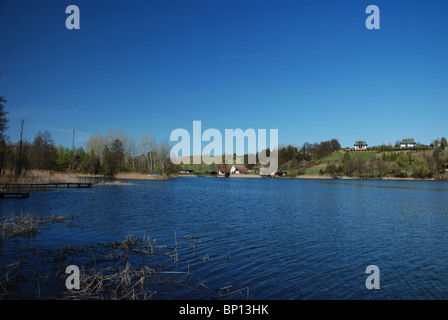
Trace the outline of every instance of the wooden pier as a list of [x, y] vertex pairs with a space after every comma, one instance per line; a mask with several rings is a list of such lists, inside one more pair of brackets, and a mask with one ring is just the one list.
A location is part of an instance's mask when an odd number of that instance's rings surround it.
[[9, 183], [5, 183], [1, 184], [4, 190], [14, 188], [68, 188], [88, 188], [92, 187], [93, 184], [90, 182], [82, 182], [68, 183], [60, 182], [58, 183], [25, 183], [21, 184]]
[[28, 198], [29, 196], [29, 192], [16, 192], [0, 191], [0, 198]]
[[56, 183], [0, 183], [0, 199], [5, 198], [28, 198], [30, 195], [30, 190], [33, 189], [63, 188], [91, 188], [93, 184], [92, 182], [60, 182]]

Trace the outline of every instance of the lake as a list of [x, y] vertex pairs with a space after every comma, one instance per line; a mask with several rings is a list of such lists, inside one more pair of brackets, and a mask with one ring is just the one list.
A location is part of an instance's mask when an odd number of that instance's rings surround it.
[[[221, 297], [223, 292], [236, 291], [235, 298], [292, 300], [297, 299], [446, 299], [448, 295], [448, 181], [397, 181], [213, 178], [183, 177], [170, 180], [135, 180], [131, 186], [97, 186], [87, 189], [60, 189], [33, 192], [28, 199], [0, 199], [0, 219], [29, 214], [38, 217], [67, 216], [71, 222], [51, 224], [32, 239], [3, 239], [0, 251], [0, 266], [3, 271], [10, 265], [22, 260], [22, 273], [39, 275], [23, 279], [13, 298], [56, 298], [65, 289], [64, 282], [48, 280], [64, 274], [66, 265], [74, 263], [82, 268], [83, 259], [78, 255], [59, 262], [49, 261], [42, 252], [68, 246], [77, 247], [117, 241], [129, 235], [157, 239], [153, 243], [179, 246], [177, 262], [168, 255], [139, 258], [138, 264], [156, 264], [166, 270], [189, 271], [189, 277], [178, 275], [183, 282], [148, 286], [149, 290], [157, 291], [153, 299], [208, 299]], [[374, 264], [380, 269], [380, 289], [366, 289], [366, 268]]]

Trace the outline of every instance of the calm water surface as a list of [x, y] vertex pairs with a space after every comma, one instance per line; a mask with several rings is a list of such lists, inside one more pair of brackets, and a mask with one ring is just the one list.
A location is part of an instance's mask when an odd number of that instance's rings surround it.
[[[24, 214], [48, 217], [55, 215], [76, 216], [82, 227], [70, 228], [65, 224], [56, 224], [31, 241], [32, 245], [48, 248], [89, 243], [116, 241], [128, 235], [149, 235], [161, 243], [174, 244], [174, 230], [178, 238], [188, 235], [200, 236], [200, 243], [195, 249], [194, 255], [180, 256], [179, 263], [185, 267], [188, 263], [192, 274], [211, 290], [193, 290], [181, 288], [159, 295], [160, 299], [209, 299], [217, 289], [230, 285], [235, 289], [248, 287], [252, 299], [448, 299], [448, 182], [428, 181], [386, 181], [206, 178], [187, 177], [166, 181], [133, 181], [134, 186], [96, 186], [90, 189], [69, 189], [32, 193], [29, 199], [4, 199], [0, 201], [0, 218]], [[368, 265], [377, 265], [380, 270], [380, 290], [366, 290], [365, 282], [368, 275], [365, 271]], [[7, 240], [0, 251], [1, 264], [13, 263], [17, 257], [17, 242]], [[45, 264], [36, 259], [33, 267], [45, 269]], [[200, 259], [208, 254], [209, 259], [206, 263]]]

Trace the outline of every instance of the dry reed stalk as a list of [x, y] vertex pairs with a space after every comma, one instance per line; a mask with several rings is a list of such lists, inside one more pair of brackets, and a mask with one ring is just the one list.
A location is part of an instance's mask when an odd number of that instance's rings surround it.
[[207, 252], [201, 260], [203, 262], [207, 261], [208, 263], [210, 260], [209, 255]]
[[155, 274], [153, 269], [145, 267], [135, 269], [128, 261], [124, 269], [114, 273], [110, 269], [106, 269], [98, 271], [93, 269], [88, 273], [82, 271], [80, 277], [81, 282], [80, 287], [83, 289], [70, 292], [72, 297], [90, 299], [102, 299], [106, 298], [113, 299], [149, 299], [153, 297], [156, 292], [148, 292], [144, 287], [145, 282]]
[[177, 264], [178, 260], [177, 246], [177, 242], [176, 231], [174, 231], [174, 238], [175, 242], [174, 253], [174, 263]]
[[[156, 245], [156, 240], [144, 234], [140, 239], [129, 235], [119, 241], [94, 245], [86, 245], [79, 247], [69, 245], [55, 250], [41, 249], [45, 253], [44, 261], [60, 264], [58, 266], [75, 263], [80, 266], [80, 290], [67, 290], [63, 292], [65, 298], [82, 299], [153, 299], [157, 293], [153, 286], [165, 286], [178, 285], [189, 288], [193, 288], [189, 285], [191, 272], [189, 260], [185, 271], [177, 271], [165, 266], [172, 265], [171, 254], [173, 248], [165, 245]], [[21, 261], [8, 265], [5, 274], [0, 267], [0, 297], [10, 295], [11, 291], [20, 292], [20, 284], [22, 279], [28, 279], [20, 274], [22, 262]], [[62, 222], [66, 220], [62, 217], [41, 218], [28, 216], [19, 217], [6, 219], [2, 224], [9, 225], [13, 223], [18, 225], [26, 224], [32, 221], [36, 225], [47, 222]], [[230, 286], [216, 290], [222, 298], [242, 293], [247, 290], [246, 298], [249, 296], [248, 287], [232, 291]], [[174, 260], [177, 265], [179, 254], [179, 248], [183, 248], [174, 230], [174, 254], [178, 256]], [[35, 295], [42, 299], [41, 290], [49, 278], [47, 274], [43, 281], [36, 284]], [[160, 249], [162, 256], [171, 257], [160, 263], [155, 256]], [[68, 277], [62, 272], [57, 272], [57, 279], [64, 280]], [[187, 236], [180, 239], [190, 239], [194, 242], [198, 237]], [[146, 261], [156, 261], [155, 266], [148, 266]], [[202, 258], [203, 262], [210, 260], [208, 253]], [[203, 288], [210, 290], [205, 284], [198, 282]], [[143, 260], [144, 266], [136, 266]], [[37, 275], [31, 275], [31, 279], [36, 279]]]
[[241, 293], [246, 290], [246, 295], [245, 299], [250, 299], [249, 292], [249, 287], [245, 287], [237, 290], [231, 291], [232, 285], [229, 285], [216, 290], [219, 294], [219, 297], [227, 297], [234, 294]]

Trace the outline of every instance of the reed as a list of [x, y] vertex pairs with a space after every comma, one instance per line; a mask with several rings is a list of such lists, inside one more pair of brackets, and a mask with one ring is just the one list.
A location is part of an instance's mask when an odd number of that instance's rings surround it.
[[16, 177], [13, 175], [4, 175], [1, 180], [2, 183], [31, 184], [29, 183], [56, 183], [67, 182], [72, 183], [83, 182], [82, 178], [70, 173], [60, 173], [51, 171], [39, 170], [30, 170], [18, 177]]
[[[157, 294], [157, 290], [148, 290], [148, 285], [164, 285], [176, 283], [185, 283], [189, 276], [189, 265], [186, 271], [159, 270], [155, 268], [146, 265], [139, 267], [131, 263], [130, 255], [134, 254], [151, 257], [156, 253], [156, 249], [171, 250], [166, 246], [155, 246], [156, 241], [145, 235], [140, 240], [131, 235], [124, 237], [121, 241], [108, 243], [101, 243], [98, 245], [102, 248], [116, 250], [106, 256], [115, 262], [115, 268], [112, 268], [110, 262], [108, 267], [102, 268], [94, 260], [92, 268], [87, 271], [82, 271], [80, 275], [81, 282], [80, 285], [81, 290], [71, 291], [66, 293], [66, 297], [81, 299], [110, 299], [114, 300], [129, 299], [151, 299]], [[97, 249], [95, 260], [105, 253]], [[171, 278], [171, 276], [187, 275], [187, 279]], [[177, 248], [177, 239], [175, 235], [175, 243]]]
[[136, 184], [128, 182], [118, 181], [101, 181], [103, 182], [98, 182], [94, 184], [97, 186], [129, 186], [136, 185]]
[[62, 216], [55, 216], [47, 218], [43, 218], [36, 216], [32, 216], [28, 214], [9, 218], [5, 218], [2, 220], [0, 220], [0, 234], [2, 238], [22, 238], [31, 239], [37, 236], [40, 232], [42, 228], [44, 228], [47, 222], [55, 223], [62, 222], [66, 221], [66, 217]]
[[[69, 245], [55, 249], [43, 248], [34, 248], [33, 251], [45, 264], [49, 264], [45, 276], [40, 276], [28, 268], [22, 268], [23, 265], [29, 265], [25, 257], [20, 253], [21, 258], [16, 262], [5, 266], [0, 263], [0, 298], [17, 296], [21, 294], [23, 283], [34, 283], [34, 289], [32, 293], [37, 299], [47, 298], [49, 285], [54, 285], [57, 290], [56, 298], [96, 300], [102, 299], [111, 300], [146, 300], [153, 299], [168, 289], [175, 289], [177, 285], [186, 288], [190, 288], [193, 292], [199, 288], [210, 290], [209, 286], [198, 280], [194, 275], [195, 268], [202, 262], [210, 263], [210, 258], [208, 253], [201, 257], [193, 258], [193, 264], [185, 260], [186, 267], [179, 268], [180, 257], [201, 242], [199, 237], [187, 235], [180, 238], [174, 230], [174, 247], [158, 244], [157, 240], [145, 234], [141, 238], [130, 234], [117, 241], [77, 246]], [[52, 223], [63, 223], [71, 220], [64, 216], [56, 216], [45, 218], [27, 215], [0, 220], [0, 236], [8, 238], [27, 237], [35, 235]], [[63, 289], [67, 275], [63, 270], [70, 264], [80, 265], [80, 289], [76, 290]], [[231, 286], [227, 286], [214, 291], [218, 293], [214, 298], [223, 299], [235, 297], [242, 298], [249, 298], [249, 287], [233, 290]], [[49, 271], [52, 264], [56, 270], [56, 277], [51, 277]], [[190, 242], [190, 246], [182, 246], [182, 241]]]
[[218, 294], [217, 298], [227, 298], [230, 296], [238, 294], [240, 300], [242, 296], [242, 298], [247, 300], [251, 299], [251, 297], [249, 293], [249, 287], [244, 287], [240, 289], [234, 290], [232, 290], [233, 285], [229, 285], [216, 290]]
[[121, 179], [140, 180], [164, 180], [176, 178], [174, 176], [164, 175], [155, 175], [157, 176], [140, 173], [134, 172], [130, 172], [128, 173], [119, 173], [114, 176], [115, 179]]

